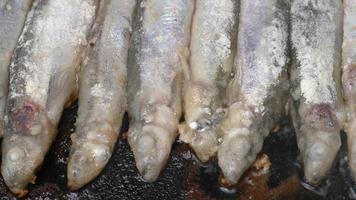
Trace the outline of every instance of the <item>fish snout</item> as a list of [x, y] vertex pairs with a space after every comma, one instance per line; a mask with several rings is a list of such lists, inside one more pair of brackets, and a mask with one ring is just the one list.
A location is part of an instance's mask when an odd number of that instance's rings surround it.
[[308, 182], [313, 185], [317, 185], [326, 178], [329, 172], [332, 167], [338, 152], [341, 145], [341, 140], [339, 132], [313, 131], [312, 130], [308, 131], [304, 130], [303, 136], [303, 144], [298, 144], [301, 151], [301, 155], [303, 160], [305, 177]]
[[104, 145], [97, 144], [91, 143], [87, 143], [86, 145], [79, 149], [74, 150], [71, 154], [68, 164], [67, 174], [68, 180], [68, 186], [70, 190], [76, 190], [80, 188], [95, 178], [99, 174], [101, 170], [106, 164], [111, 156], [110, 150]]
[[[236, 184], [246, 169], [250, 167], [256, 158], [259, 151], [261, 150], [263, 141], [263, 137], [259, 135], [255, 134], [254, 136], [252, 134], [248, 135], [241, 134], [237, 134], [225, 138], [219, 148], [218, 155], [218, 162], [221, 169], [227, 181], [231, 184]], [[241, 132], [245, 132], [247, 130], [241, 130]], [[252, 139], [252, 137], [256, 136], [257, 138]]]
[[[9, 189], [20, 196], [26, 194], [26, 188], [29, 183], [34, 183], [36, 177], [35, 173], [39, 166], [38, 165], [40, 161], [41, 157], [41, 152], [40, 150], [34, 141], [28, 140], [26, 141], [19, 137], [13, 136], [15, 137], [10, 137], [10, 139], [3, 144], [2, 163], [1, 169], [3, 177]], [[7, 138], [3, 139], [7, 141]]]
[[142, 128], [142, 133], [137, 139], [135, 143], [134, 153], [137, 167], [139, 171], [143, 178], [149, 182], [155, 181], [158, 177], [160, 172], [165, 165], [169, 156], [170, 152], [171, 146], [174, 140], [171, 139], [171, 134], [165, 129], [160, 127], [149, 125], [147, 125]]

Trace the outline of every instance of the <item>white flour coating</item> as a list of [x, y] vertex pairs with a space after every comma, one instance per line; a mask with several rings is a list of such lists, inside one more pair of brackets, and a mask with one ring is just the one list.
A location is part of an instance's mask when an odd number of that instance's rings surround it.
[[[286, 23], [283, 18], [274, 16], [278, 10], [273, 2], [274, 6], [264, 5], [263, 9], [269, 9], [268, 14], [270, 15], [264, 16], [258, 13], [253, 15], [248, 12], [241, 16], [239, 38], [239, 48], [240, 54], [239, 58], [235, 64], [239, 71], [241, 82], [241, 93], [248, 104], [256, 106], [257, 111], [263, 113], [265, 101], [272, 95], [271, 92], [276, 86], [281, 87], [280, 77], [286, 70], [287, 57], [286, 56], [285, 51], [287, 47], [287, 38], [288, 34], [286, 30]], [[248, 5], [260, 10], [260, 12], [265, 12], [257, 1], [255, 6], [253, 3], [246, 3]]]
[[147, 181], [153, 181], [158, 178], [159, 173], [165, 164], [170, 154], [171, 146], [175, 139], [177, 132], [178, 119], [181, 114], [181, 110], [180, 101], [182, 70], [187, 61], [187, 49], [189, 45], [191, 19], [194, 6], [194, 0], [140, 0], [140, 6], [137, 11], [137, 16], [133, 34], [133, 43], [130, 49], [131, 55], [129, 60], [128, 75], [128, 84], [129, 112], [131, 116], [131, 124], [128, 135], [128, 140], [135, 157], [137, 168]]
[[[181, 15], [181, 13], [186, 13], [191, 0], [179, 0], [169, 1], [165, 0], [161, 2], [160, 0], [143, 0], [140, 7], [145, 7], [142, 21], [142, 27], [140, 31], [145, 34], [144, 39], [145, 41], [141, 51], [143, 56], [138, 58], [139, 65], [146, 66], [140, 68], [141, 73], [140, 73], [142, 84], [153, 87], [150, 88], [161, 88], [166, 94], [171, 93], [171, 85], [181, 68], [175, 65], [181, 61], [179, 57], [184, 51], [184, 46], [187, 41], [183, 36], [186, 29], [190, 24], [186, 23], [187, 18], [191, 15]], [[162, 25], [167, 27], [165, 29], [161, 29]], [[174, 30], [174, 34], [170, 33]], [[175, 48], [175, 52], [171, 50]]]
[[108, 91], [104, 90], [104, 88], [102, 84], [98, 83], [96, 84], [91, 88], [90, 93], [92, 96], [97, 97], [102, 97], [106, 98], [111, 99], [113, 95], [113, 92], [112, 91]]
[[[34, 16], [34, 9], [30, 9], [32, 10], [28, 13], [24, 28], [23, 27], [22, 33], [19, 38], [18, 44], [17, 48], [19, 49], [23, 48], [24, 49], [30, 49], [31, 45], [33, 41], [31, 39], [27, 40], [27, 38], [25, 35], [25, 33], [29, 32], [30, 24]], [[16, 72], [17, 76], [11, 76], [8, 78], [10, 78], [10, 82], [9, 89], [10, 87], [9, 99], [21, 97], [23, 92], [23, 88], [21, 87], [22, 88], [18, 87], [21, 85], [17, 84], [12, 84], [17, 81], [16, 80], [17, 77], [25, 77], [25, 71], [20, 70]], [[18, 64], [16, 60], [15, 60], [11, 62], [10, 67], [10, 74], [11, 74], [13, 70], [17, 65]], [[33, 8], [37, 6], [38, 5], [40, 1], [39, 0], [35, 1], [34, 1], [32, 6]], [[27, 58], [21, 58], [23, 62], [27, 62]]]
[[344, 125], [344, 114], [340, 83], [341, 74], [340, 71], [341, 61], [342, 25], [343, 15], [342, 0], [294, 0], [291, 7], [291, 38], [293, 63], [291, 69], [292, 88], [294, 101], [292, 108], [292, 114], [294, 127], [296, 131], [297, 142], [304, 168], [304, 173], [306, 180], [313, 185], [317, 185], [327, 177], [334, 162], [341, 145], [340, 130]]
[[356, 133], [356, 87], [355, 89], [356, 81], [356, 0], [344, 0], [344, 33], [342, 51], [342, 73], [343, 93], [345, 101], [345, 110], [347, 115], [347, 119], [344, 130], [347, 134], [348, 146], [348, 152], [349, 164], [354, 180], [356, 180], [356, 137], [355, 139]]
[[344, 0], [344, 28], [343, 53], [342, 51], [343, 57], [343, 67], [345, 68], [350, 66], [351, 65], [356, 65], [356, 13], [356, 1], [354, 0]]
[[[152, 103], [152, 100], [159, 96], [165, 102], [170, 101], [172, 90], [177, 77], [180, 73], [182, 69], [181, 63], [185, 61], [185, 52], [187, 45], [188, 39], [184, 37], [185, 31], [191, 24], [186, 22], [190, 15], [183, 15], [180, 13], [186, 13], [191, 10], [192, 0], [165, 0], [161, 1], [157, 0], [142, 0], [139, 5], [143, 12], [140, 16], [137, 22], [140, 26], [134, 35], [133, 40], [133, 46], [139, 46], [140, 50], [137, 54], [135, 61], [138, 66], [137, 71], [139, 78], [137, 77], [136, 82], [145, 90], [133, 92], [137, 94], [147, 93], [149, 89], [154, 94], [146, 96], [145, 103]], [[133, 82], [129, 88], [133, 88], [139, 85]], [[136, 106], [131, 110], [137, 110], [141, 106]], [[139, 101], [139, 97], [135, 97], [133, 101]], [[142, 35], [141, 38], [135, 36]], [[162, 28], [164, 26], [167, 28]]]
[[185, 123], [182, 123], [179, 129], [181, 140], [189, 144], [201, 161], [206, 161], [216, 153], [218, 144], [217, 133], [218, 135], [217, 127], [223, 117], [222, 106], [226, 101], [225, 94], [233, 64], [233, 60], [236, 49], [237, 24], [238, 18], [238, 2], [234, 0], [196, 0], [195, 7], [195, 11], [191, 29], [192, 31], [190, 43], [190, 65], [186, 71], [187, 82], [184, 83], [185, 87], [184, 94]]
[[[110, 109], [111, 104], [109, 104], [110, 100], [117, 100], [113, 98], [114, 96], [114, 91], [107, 90], [101, 83], [98, 83], [94, 85], [93, 86], [90, 91], [90, 95], [92, 95], [98, 102], [97, 102], [99, 107], [100, 106], [102, 110], [109, 111]], [[121, 90], [116, 91], [121, 94]]]
[[[90, 1], [74, 0], [68, 0], [64, 1], [49, 1], [45, 3], [46, 8], [40, 12], [29, 18], [30, 19], [36, 18], [32, 25], [33, 29], [29, 30], [27, 26], [24, 32], [29, 32], [34, 35], [30, 40], [24, 41], [24, 38], [20, 39], [24, 43], [20, 43], [21, 47], [28, 49], [28, 53], [23, 59], [24, 70], [20, 70], [20, 75], [25, 81], [25, 85], [24, 92], [34, 100], [42, 103], [46, 102], [47, 95], [49, 88], [49, 83], [51, 79], [51, 74], [56, 71], [56, 67], [60, 66], [62, 62], [72, 62], [73, 59], [63, 60], [59, 60], [65, 55], [75, 57], [78, 46], [84, 46], [86, 43], [86, 32], [94, 16], [95, 8]], [[38, 1], [34, 4], [40, 7], [43, 2]], [[62, 20], [63, 17], [74, 20]], [[17, 96], [16, 92], [11, 94], [13, 97]], [[66, 4], [74, 4], [70, 6]]]
[[[338, 31], [338, 25], [334, 22], [338, 20], [333, 17], [338, 17], [338, 14], [337, 6], [329, 6], [321, 1], [304, 0], [299, 3], [294, 3], [292, 7], [292, 13], [295, 13], [292, 17], [293, 26], [291, 35], [293, 43], [293, 47], [296, 51], [296, 58], [299, 66], [300, 74], [300, 91], [302, 96], [307, 104], [334, 103], [337, 97], [336, 84], [333, 77], [334, 69], [338, 63], [335, 58], [336, 49], [338, 49], [335, 35]], [[332, 4], [342, 3], [340, 1], [336, 1]]]
[[197, 59], [203, 59], [207, 66], [204, 73], [208, 73], [209, 77], [215, 78], [218, 68], [215, 66], [224, 67], [224, 63], [227, 58], [231, 56], [231, 47], [232, 43], [230, 34], [228, 31], [232, 29], [235, 25], [234, 21], [236, 17], [235, 11], [235, 5], [233, 5], [237, 3], [230, 0], [226, 1], [217, 1], [213, 0], [211, 1], [203, 0], [204, 2], [200, 2], [198, 3], [203, 4], [201, 9], [206, 9], [210, 12], [203, 12], [201, 19], [202, 23], [200, 28], [201, 30], [200, 40], [201, 50], [201, 58], [199, 55]]
[[[97, 0], [66, 0], [58, 1], [36, 0], [28, 17], [10, 68], [10, 87], [8, 117], [5, 124], [7, 128], [2, 145], [2, 157], [1, 172], [7, 185], [12, 192], [22, 195], [26, 193], [26, 188], [29, 182], [34, 179], [35, 174], [40, 167], [47, 152], [56, 135], [56, 128], [65, 105], [71, 100], [71, 95], [75, 93], [75, 84], [76, 75], [86, 42], [86, 37], [94, 19], [97, 5]], [[18, 112], [27, 117], [18, 117]], [[17, 148], [22, 151], [13, 151]]]
[[285, 82], [287, 78], [287, 52], [288, 30], [288, 7], [289, 1], [271, 0], [242, 0], [240, 8], [240, 19], [237, 43], [237, 51], [234, 66], [234, 75], [233, 80], [229, 86], [227, 94], [229, 95], [229, 106], [227, 115], [224, 119], [221, 126], [223, 138], [219, 146], [218, 153], [218, 163], [227, 181], [231, 183], [237, 183], [243, 173], [254, 161], [257, 155], [262, 149], [264, 139], [283, 114], [284, 104], [286, 100], [286, 91]]
[[[155, 92], [146, 97], [148, 98], [137, 104], [146, 104], [155, 103], [156, 98], [165, 103], [170, 104], [166, 101], [176, 101], [176, 99], [171, 99], [173, 95], [174, 85], [178, 78], [182, 69], [182, 62], [185, 62], [185, 58], [184, 49], [188, 46], [189, 38], [187, 32], [189, 28], [193, 5], [191, 0], [142, 0], [140, 6], [143, 12], [138, 23], [143, 25], [138, 27], [134, 35], [134, 46], [137, 46], [137, 55], [135, 55], [135, 62], [137, 62], [139, 80], [129, 86], [132, 88], [139, 84], [140, 89], [133, 94], [138, 94], [149, 93], [148, 89]], [[137, 97], [133, 99], [135, 102], [141, 100]], [[138, 105], [135, 107], [146, 107], [143, 105]], [[141, 43], [137, 43], [139, 37]]]
[[6, 100], [8, 92], [8, 87], [9, 77], [8, 77], [11, 58], [24, 25], [25, 24], [26, 16], [31, 7], [32, 0], [14, 0], [10, 1], [0, 0], [0, 137], [2, 136], [3, 130], [3, 126], [2, 126], [6, 105]]
[[71, 190], [76, 190], [96, 177], [101, 171], [109, 160], [118, 137], [118, 131], [121, 126], [123, 116], [127, 108], [126, 91], [126, 71], [128, 56], [128, 51], [131, 32], [131, 23], [136, 2], [135, 0], [104, 0], [101, 4], [95, 24], [92, 30], [91, 40], [91, 46], [88, 51], [86, 63], [82, 65], [81, 70], [79, 94], [79, 104], [78, 115], [76, 123], [77, 130], [72, 136], [72, 146], [67, 169], [68, 185]]

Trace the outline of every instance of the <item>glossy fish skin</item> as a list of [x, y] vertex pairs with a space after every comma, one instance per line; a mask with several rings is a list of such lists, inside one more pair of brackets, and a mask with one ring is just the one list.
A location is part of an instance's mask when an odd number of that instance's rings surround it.
[[185, 87], [184, 96], [184, 110], [186, 122], [179, 126], [180, 139], [185, 142], [190, 144], [200, 160], [205, 161], [216, 154], [218, 145], [218, 135], [216, 131], [219, 123], [224, 116], [224, 109], [222, 106], [226, 103], [225, 94], [228, 81], [230, 77], [233, 60], [236, 49], [237, 23], [238, 17], [238, 1], [234, 0], [197, 0], [196, 3], [192, 26], [192, 36], [190, 46], [191, 55], [190, 56], [190, 66]]
[[0, 63], [0, 137], [2, 137], [4, 130], [3, 124], [5, 109], [7, 93], [8, 93], [8, 71], [10, 63], [11, 57], [16, 46], [19, 37], [23, 28], [25, 22], [26, 16], [32, 4], [32, 0], [0, 0]]
[[288, 87], [287, 75], [288, 49], [288, 16], [289, 0], [258, 0], [254, 1], [246, 0], [240, 0], [240, 18], [237, 45], [237, 52], [233, 69], [234, 76], [227, 90], [229, 106], [228, 113], [221, 126], [222, 140], [218, 150], [218, 163], [227, 181], [231, 184], [237, 183], [243, 173], [255, 160], [257, 155], [262, 148], [264, 139], [279, 120], [284, 111]]
[[292, 95], [294, 102], [292, 108], [293, 121], [297, 136], [297, 140], [304, 168], [304, 173], [307, 181], [311, 184], [316, 185], [320, 183], [327, 175], [339, 150], [341, 143], [339, 134], [344, 122], [344, 117], [340, 70], [341, 62], [342, 32], [343, 9], [341, 0], [293, 0], [291, 6], [291, 29], [292, 63], [290, 72], [292, 87]]
[[39, 169], [48, 150], [56, 135], [56, 128], [64, 108], [72, 99], [76, 92], [76, 74], [86, 43], [87, 33], [94, 20], [97, 4], [96, 0], [36, 0], [30, 13], [29, 13], [12, 62], [10, 66], [10, 84], [5, 123], [5, 132], [2, 147], [2, 160], [1, 171], [6, 184], [13, 193], [22, 196], [26, 194], [26, 186], [35, 179], [35, 173]]
[[352, 0], [343, 0], [344, 10], [344, 22], [343, 31], [344, 33], [342, 51], [342, 78], [343, 88], [345, 103], [345, 109], [347, 116], [347, 120], [345, 124], [345, 131], [347, 132], [348, 144], [349, 162], [352, 174], [355, 181], [356, 175], [356, 87], [355, 89], [356, 81], [356, 17], [356, 1]]
[[92, 180], [102, 171], [112, 154], [113, 149], [118, 137], [124, 113], [127, 109], [126, 90], [127, 75], [126, 71], [128, 54], [129, 43], [131, 32], [131, 23], [136, 0], [105, 0], [102, 4], [94, 29], [93, 43], [91, 48], [88, 53], [88, 61], [82, 68], [80, 80], [79, 97], [79, 106], [76, 132], [72, 136], [72, 145], [67, 172], [68, 176], [68, 187], [72, 190], [76, 190]]
[[135, 21], [131, 47], [129, 53], [128, 80], [128, 91], [129, 113], [131, 118], [128, 136], [128, 140], [135, 157], [137, 167], [139, 171], [146, 180], [150, 182], [156, 180], [161, 170], [164, 166], [168, 159], [172, 145], [177, 135], [178, 123], [181, 113], [181, 89], [183, 68], [187, 66], [187, 61], [189, 52], [188, 48], [190, 39], [190, 32], [191, 20], [194, 7], [194, 0], [141, 0], [138, 4], [138, 9]]

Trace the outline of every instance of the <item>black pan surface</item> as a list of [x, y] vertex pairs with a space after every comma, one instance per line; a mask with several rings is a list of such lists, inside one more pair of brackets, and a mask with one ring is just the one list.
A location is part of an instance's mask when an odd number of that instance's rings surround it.
[[[74, 123], [76, 117], [77, 105], [74, 105], [65, 111], [59, 126], [58, 136], [52, 147], [38, 176], [35, 185], [29, 185], [29, 194], [24, 199], [118, 199], [126, 200], [137, 199], [157, 199], [161, 200], [182, 199], [196, 200], [203, 199], [211, 200], [220, 199], [254, 199], [258, 200], [267, 199], [285, 200], [294, 199], [315, 200], [322, 199], [339, 200], [356, 199], [356, 191], [347, 167], [346, 146], [346, 135], [342, 133], [343, 144], [342, 148], [329, 179], [318, 188], [314, 188], [304, 183], [302, 171], [298, 161], [298, 150], [296, 144], [295, 134], [287, 117], [281, 121], [281, 126], [278, 132], [272, 133], [266, 138], [262, 153], [268, 156], [271, 163], [269, 171], [265, 173], [252, 167], [245, 174], [237, 186], [226, 188], [219, 183], [220, 172], [215, 160], [208, 163], [200, 163], [186, 145], [178, 142], [174, 144], [169, 162], [157, 181], [153, 183], [147, 183], [141, 178], [136, 169], [132, 154], [125, 137], [128, 126], [128, 117], [125, 116], [123, 127], [121, 131], [120, 140], [116, 146], [113, 156], [107, 166], [99, 177], [82, 189], [76, 192], [69, 192], [66, 187], [66, 167], [70, 146], [70, 135], [75, 129]], [[0, 199], [17, 199], [9, 192], [1, 178], [0, 183]]]

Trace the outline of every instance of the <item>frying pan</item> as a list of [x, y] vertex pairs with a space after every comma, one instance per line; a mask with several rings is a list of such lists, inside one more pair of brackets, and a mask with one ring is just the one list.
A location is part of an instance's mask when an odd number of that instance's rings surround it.
[[[126, 114], [119, 140], [116, 146], [112, 157], [103, 172], [93, 181], [78, 191], [70, 192], [66, 187], [66, 168], [70, 147], [70, 134], [75, 131], [75, 124], [77, 103], [64, 111], [63, 116], [59, 125], [57, 138], [46, 158], [44, 164], [38, 174], [36, 185], [29, 185], [29, 193], [24, 199], [112, 199], [130, 200], [135, 199], [155, 199], [164, 200], [185, 199], [194, 200], [205, 199], [209, 200], [222, 199], [253, 199], [257, 200], [268, 199], [284, 200], [295, 199], [309, 200], [328, 199], [332, 200], [345, 199], [356, 199], [356, 188], [353, 183], [347, 166], [346, 147], [346, 135], [342, 133], [343, 146], [329, 178], [319, 188], [314, 188], [304, 182], [301, 167], [298, 161], [298, 152], [295, 135], [288, 117], [284, 117], [280, 124], [280, 129], [266, 138], [263, 149], [260, 156], [267, 157], [271, 164], [267, 171], [252, 167], [245, 173], [237, 186], [229, 187], [223, 187], [221, 183], [221, 177], [217, 162], [213, 160], [208, 163], [200, 163], [188, 146], [178, 141], [173, 146], [171, 156], [165, 168], [156, 182], [152, 183], [146, 183], [139, 174], [135, 166], [133, 155], [126, 140], [126, 134], [128, 127], [128, 118]], [[6, 187], [1, 177], [0, 184], [0, 199], [17, 199]]]

